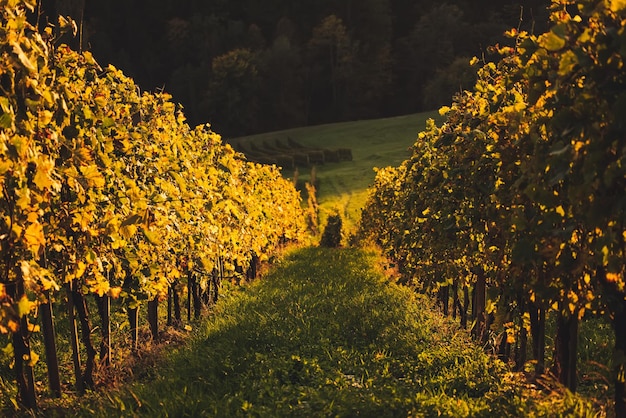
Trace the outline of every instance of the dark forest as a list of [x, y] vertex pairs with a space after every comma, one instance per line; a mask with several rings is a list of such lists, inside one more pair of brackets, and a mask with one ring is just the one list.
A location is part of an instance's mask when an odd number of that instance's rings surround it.
[[182, 105], [191, 125], [210, 122], [215, 130], [228, 137], [297, 126], [398, 115], [434, 109], [449, 102], [453, 93], [472, 86], [474, 75], [468, 61], [474, 56], [487, 60], [492, 59], [489, 46], [512, 42], [503, 36], [504, 30], [514, 27], [539, 33], [547, 26], [547, 0], [515, 0], [496, 2], [484, 0], [460, 0], [443, 3], [435, 0], [194, 0], [118, 0], [96, 1], [74, 0], [43, 0], [39, 16], [39, 25], [56, 22], [58, 15], [73, 17], [79, 29], [76, 38], [59, 39], [75, 48], [92, 51], [101, 65], [113, 64], [135, 79], [144, 90], [166, 90]]

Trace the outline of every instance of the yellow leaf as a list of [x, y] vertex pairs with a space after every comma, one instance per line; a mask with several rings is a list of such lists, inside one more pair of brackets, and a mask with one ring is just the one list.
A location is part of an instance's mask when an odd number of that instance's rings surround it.
[[604, 245], [601, 251], [603, 255], [603, 266], [607, 266], [608, 265], [609, 251], [608, 247]]
[[37, 162], [37, 167], [35, 176], [33, 181], [37, 187], [41, 190], [49, 189], [53, 187], [56, 182], [52, 179], [52, 175], [55, 165], [53, 160], [49, 159], [43, 159]]
[[25, 294], [24, 294], [18, 303], [18, 315], [21, 317], [29, 313], [33, 304], [28, 298]]
[[123, 247], [126, 245], [126, 241], [120, 238], [118, 234], [110, 235], [111, 239], [111, 248], [114, 249], [118, 249]]
[[32, 223], [34, 222], [38, 222], [39, 218], [39, 216], [38, 212], [34, 211], [32, 212], [30, 212], [27, 216], [27, 221]]
[[30, 265], [27, 261], [23, 260], [20, 265], [20, 269], [23, 277], [25, 281], [29, 281], [31, 278], [31, 270]]
[[83, 166], [80, 170], [83, 176], [87, 183], [91, 187], [95, 187], [99, 188], [104, 187], [105, 183], [104, 177], [102, 175], [99, 171], [97, 166], [93, 165], [89, 165], [87, 166]]
[[109, 283], [105, 281], [99, 281], [95, 282], [91, 287], [91, 292], [96, 294], [100, 297], [101, 297], [108, 293], [110, 289]]
[[98, 259], [97, 254], [91, 249], [87, 251], [85, 258], [88, 264], [95, 264]]
[[3, 160], [1, 161], [0, 162], [0, 176], [3, 176], [12, 168], [13, 164], [10, 160]]
[[557, 214], [558, 214], [563, 217], [565, 216], [565, 212], [562, 206], [560, 204], [555, 210]]
[[81, 278], [84, 273], [87, 267], [87, 266], [84, 262], [80, 261], [78, 261], [76, 269], [74, 275], [75, 278]]
[[177, 268], [173, 267], [168, 273], [167, 275], [169, 279], [174, 279], [182, 277], [180, 272]]
[[20, 44], [14, 41], [12, 44], [14, 53], [18, 56], [19, 59], [22, 64], [29, 72], [34, 73], [38, 70], [36, 67], [31, 61], [22, 48]]
[[39, 359], [39, 355], [36, 353], [32, 351], [30, 352], [30, 356], [26, 355], [24, 355], [24, 360], [27, 361], [29, 366], [32, 367], [37, 363]]
[[72, 222], [73, 225], [78, 225], [82, 231], [86, 231], [89, 229], [89, 225], [91, 221], [91, 217], [90, 214], [82, 212], [78, 212], [73, 215]]
[[49, 124], [51, 121], [53, 117], [53, 113], [51, 111], [47, 110], [42, 110], [44, 111], [39, 112], [38, 118], [38, 122], [40, 126], [44, 126]]
[[43, 231], [43, 227], [39, 222], [35, 222], [30, 224], [26, 230], [25, 229], [24, 237], [29, 248], [33, 254], [38, 254], [41, 246], [45, 244], [45, 237]]
[[9, 329], [12, 333], [14, 333], [18, 332], [19, 328], [19, 322], [12, 319], [9, 319], [8, 323], [7, 321], [7, 325]]
[[617, 13], [626, 8], [626, 0], [610, 0], [610, 10]]
[[24, 210], [28, 208], [30, 206], [31, 202], [30, 190], [28, 189], [23, 189], [15, 192], [18, 197], [16, 204], [19, 208]]
[[95, 96], [94, 100], [97, 105], [101, 107], [105, 107], [107, 103], [108, 102], [106, 97], [104, 95], [100, 94], [99, 94]]
[[620, 281], [620, 277], [619, 274], [610, 272], [608, 273], [606, 273], [606, 280], [611, 283], [616, 283]]
[[121, 226], [119, 230], [120, 235], [124, 238], [129, 239], [133, 237], [136, 233], [137, 229], [136, 225], [132, 225]]
[[573, 145], [573, 147], [575, 151], [576, 152], [580, 151], [585, 144], [583, 141], [575, 141]]
[[142, 228], [144, 235], [149, 242], [154, 245], [160, 245], [161, 243], [157, 233], [149, 230], [150, 229], [143, 227], [145, 228]]
[[44, 276], [40, 277], [40, 279], [41, 285], [44, 291], [45, 290], [49, 290], [53, 288], [57, 291], [59, 290], [59, 287], [57, 283], [53, 280], [48, 277]]
[[118, 286], [116, 287], [110, 287], [108, 294], [111, 298], [116, 299], [119, 297], [122, 290], [122, 288]]
[[12, 227], [12, 231], [14, 234], [14, 235], [18, 237], [22, 235], [21, 234], [23, 230], [23, 228], [17, 224], [13, 224]]

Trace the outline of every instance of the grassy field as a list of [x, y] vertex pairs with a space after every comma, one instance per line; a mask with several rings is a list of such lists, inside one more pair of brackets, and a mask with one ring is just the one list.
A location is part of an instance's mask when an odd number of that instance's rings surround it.
[[[375, 177], [374, 167], [396, 166], [410, 156], [409, 147], [415, 142], [418, 132], [424, 129], [427, 118], [439, 118], [437, 111], [382, 119], [339, 123], [292, 129], [232, 139], [227, 142], [234, 143], [240, 142], [245, 143], [251, 142], [261, 144], [264, 140], [271, 142], [277, 140], [286, 141], [288, 137], [305, 146], [323, 148], [336, 148], [343, 147], [352, 149], [353, 161], [320, 165], [316, 167], [316, 175], [318, 182], [318, 197], [322, 220], [330, 212], [336, 210], [342, 215], [347, 230], [352, 229], [360, 217], [360, 211], [366, 199], [366, 190]], [[299, 184], [310, 180], [310, 172], [302, 170], [298, 173]], [[293, 178], [294, 172], [283, 171], [283, 176]]]
[[505, 366], [471, 342], [468, 333], [435, 311], [427, 299], [391, 282], [382, 271], [384, 265], [374, 252], [351, 248], [343, 249], [306, 248], [294, 251], [276, 265], [265, 278], [226, 296], [200, 333], [186, 349], [171, 353], [168, 360], [132, 386], [101, 396], [89, 397], [71, 410], [62, 412], [64, 416], [175, 416], [342, 417], [437, 417], [593, 416], [593, 404], [560, 391], [538, 391], [517, 383]]

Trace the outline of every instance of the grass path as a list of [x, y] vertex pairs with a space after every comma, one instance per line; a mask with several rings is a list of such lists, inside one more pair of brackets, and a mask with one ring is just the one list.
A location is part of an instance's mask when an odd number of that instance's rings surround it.
[[532, 405], [522, 400], [520, 393], [505, 383], [505, 368], [469, 341], [467, 334], [433, 311], [429, 302], [406, 289], [389, 282], [377, 267], [378, 258], [362, 250], [306, 248], [292, 252], [263, 278], [244, 288], [227, 293], [199, 336], [188, 346], [171, 355], [165, 365], [144, 381], [117, 395], [100, 396], [82, 406], [81, 415], [100, 416], [210, 416], [307, 417], [330, 416], [402, 417], [411, 416], [525, 416]]

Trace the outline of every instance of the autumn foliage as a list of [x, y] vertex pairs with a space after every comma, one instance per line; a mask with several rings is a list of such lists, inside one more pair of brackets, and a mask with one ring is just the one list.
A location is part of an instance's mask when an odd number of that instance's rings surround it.
[[[120, 298], [131, 311], [144, 302], [164, 300], [178, 280], [228, 274], [243, 274], [254, 261], [269, 257], [280, 244], [298, 239], [305, 228], [298, 193], [276, 168], [247, 162], [206, 125], [189, 127], [182, 112], [166, 93], [142, 93], [134, 81], [112, 66], [101, 68], [89, 52], [79, 53], [64, 45], [53, 46], [53, 29], [32, 27], [26, 16], [36, 8], [35, 0], [2, 0], [0, 36], [0, 186], [3, 195], [0, 201], [0, 328], [6, 352], [13, 350], [20, 404], [35, 407], [32, 367], [39, 357], [28, 345], [32, 332], [37, 331], [34, 314], [66, 293], [83, 327], [88, 325], [83, 296]], [[87, 327], [82, 334], [88, 357], [86, 369], [76, 375], [88, 387], [95, 352], [88, 340], [90, 331]], [[74, 26], [70, 20], [59, 19], [59, 30], [72, 32]]]
[[500, 355], [514, 359], [520, 368], [525, 362], [526, 343], [531, 342], [537, 373], [545, 372], [545, 315], [557, 316], [553, 372], [569, 389], [576, 390], [576, 347], [578, 324], [588, 316], [606, 315], [616, 333], [615, 359], [616, 415], [626, 415], [624, 376], [626, 344], [626, 217], [624, 195], [626, 188], [626, 70], [626, 2], [619, 0], [553, 0], [551, 6], [551, 28], [541, 35], [515, 30], [507, 32], [514, 45], [493, 47], [502, 55], [498, 62], [471, 61], [478, 69], [478, 80], [473, 90], [460, 92], [450, 106], [440, 109], [446, 121], [439, 127], [432, 121], [416, 140], [412, 157], [396, 168], [380, 169], [362, 218], [362, 233], [374, 237], [380, 246], [397, 261], [408, 278], [425, 291], [437, 293], [443, 306], [471, 326], [476, 337], [484, 341], [495, 335]]

